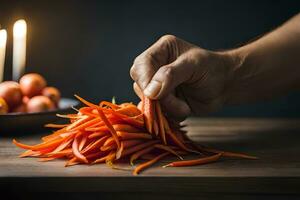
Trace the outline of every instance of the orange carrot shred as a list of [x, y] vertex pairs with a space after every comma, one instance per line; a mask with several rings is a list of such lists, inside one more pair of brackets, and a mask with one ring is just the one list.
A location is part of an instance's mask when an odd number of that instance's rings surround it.
[[138, 175], [141, 171], [157, 162], [158, 161], [169, 154], [169, 152], [164, 152], [166, 153], [163, 153], [159, 155], [151, 160], [141, 164], [136, 167], [133, 172], [134, 175]]
[[120, 142], [118, 138], [117, 134], [115, 130], [111, 124], [108, 120], [105, 115], [101, 109], [98, 110], [99, 114], [99, 115], [104, 122], [107, 127], [112, 135], [118, 147], [119, 149], [120, 147]]
[[[37, 157], [41, 162], [50, 161], [56, 159], [66, 159], [65, 167], [80, 164], [88, 164], [105, 163], [113, 169], [125, 169], [116, 166], [117, 162], [129, 161], [132, 166], [135, 161], [142, 159], [149, 160], [140, 164], [133, 170], [133, 174], [136, 175], [160, 160], [169, 155], [178, 157], [182, 161], [171, 162], [163, 167], [172, 167], [200, 165], [217, 161], [222, 157], [228, 157], [248, 159], [258, 159], [256, 157], [240, 153], [228, 152], [197, 145], [191, 141], [184, 131], [180, 130], [181, 126], [169, 123], [162, 111], [161, 105], [158, 100], [152, 100], [144, 96], [138, 106], [131, 103], [125, 103], [117, 104], [103, 101], [99, 104], [95, 104], [75, 95], [85, 106], [76, 110], [77, 114], [57, 114], [57, 116], [67, 119], [70, 123], [62, 124], [47, 124], [46, 127], [57, 128], [54, 132], [41, 138], [41, 143], [34, 145], [29, 145], [21, 143], [14, 139], [13, 142], [16, 146], [26, 150], [18, 156], [21, 157]], [[184, 160], [181, 156], [202, 154], [202, 157], [190, 160]]]

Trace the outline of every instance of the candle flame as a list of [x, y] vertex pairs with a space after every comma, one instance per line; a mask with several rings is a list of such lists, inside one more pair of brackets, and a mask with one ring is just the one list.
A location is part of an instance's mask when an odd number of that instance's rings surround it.
[[27, 31], [27, 25], [25, 20], [21, 19], [21, 20], [16, 21], [13, 28], [13, 33], [14, 37], [22, 37], [26, 35]]
[[4, 30], [0, 30], [0, 48], [3, 47], [7, 46], [6, 45], [7, 38], [7, 34], [6, 30], [2, 29]]

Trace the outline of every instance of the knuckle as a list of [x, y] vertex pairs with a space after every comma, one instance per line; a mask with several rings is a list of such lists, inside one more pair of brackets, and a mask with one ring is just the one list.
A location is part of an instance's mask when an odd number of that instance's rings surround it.
[[136, 65], [133, 65], [130, 69], [130, 75], [133, 80], [136, 80], [137, 76], [137, 74]]
[[177, 37], [173, 35], [169, 34], [165, 35], [164, 35], [159, 39], [164, 42], [172, 43], [177, 41]]
[[134, 60], [133, 65], [135, 65], [141, 62], [142, 56], [141, 55], [137, 56]]

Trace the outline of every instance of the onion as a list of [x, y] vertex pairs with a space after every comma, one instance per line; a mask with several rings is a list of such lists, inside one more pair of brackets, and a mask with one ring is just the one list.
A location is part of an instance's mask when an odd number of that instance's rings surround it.
[[52, 102], [56, 105], [58, 105], [58, 103], [60, 99], [61, 95], [58, 89], [54, 87], [47, 87], [43, 89], [42, 94], [43, 95], [49, 97]]
[[9, 108], [11, 109], [18, 105], [22, 102], [22, 93], [20, 87], [20, 86], [17, 82], [11, 81], [7, 81], [0, 83], [0, 97], [3, 98], [8, 105]]
[[44, 96], [35, 96], [28, 101], [27, 106], [27, 111], [30, 112], [41, 112], [50, 110], [55, 109], [55, 105], [54, 104], [48, 97]]
[[47, 83], [45, 79], [40, 75], [36, 73], [31, 73], [23, 76], [20, 80], [20, 85], [22, 92], [25, 96], [32, 97], [38, 95], [40, 95], [43, 89], [46, 87]]

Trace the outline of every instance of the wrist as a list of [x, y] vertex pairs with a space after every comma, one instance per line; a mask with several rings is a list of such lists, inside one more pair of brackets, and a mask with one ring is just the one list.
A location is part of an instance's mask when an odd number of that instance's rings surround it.
[[229, 105], [234, 104], [239, 104], [244, 102], [248, 98], [246, 93], [247, 85], [249, 85], [256, 73], [254, 69], [250, 66], [255, 66], [255, 64], [248, 64], [253, 61], [251, 61], [250, 51], [248, 49], [241, 47], [243, 48], [239, 48], [218, 53], [222, 56], [223, 62], [227, 72], [224, 90], [225, 101], [224, 103]]

